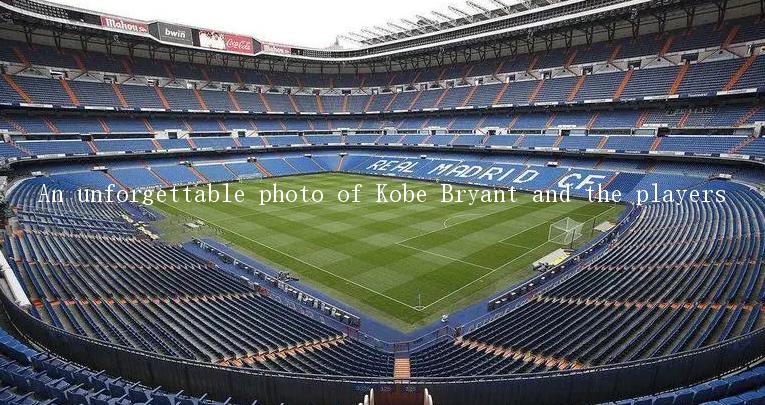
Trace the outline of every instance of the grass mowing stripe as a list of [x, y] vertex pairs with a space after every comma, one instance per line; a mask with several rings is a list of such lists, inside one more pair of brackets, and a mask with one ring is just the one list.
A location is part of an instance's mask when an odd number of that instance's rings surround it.
[[[534, 274], [530, 263], [557, 249], [558, 245], [548, 243], [548, 224], [567, 215], [580, 221], [595, 215], [603, 220], [617, 217], [620, 210], [607, 204], [588, 204], [583, 200], [572, 200], [571, 204], [534, 204], [530, 194], [518, 194], [516, 203], [498, 203], [480, 202], [473, 205], [441, 202], [439, 184], [419, 181], [332, 173], [230, 183], [230, 188], [244, 190], [249, 199], [242, 203], [222, 204], [173, 203], [159, 208], [167, 213], [165, 220], [156, 224], [165, 239], [184, 242], [194, 236], [218, 238], [237, 247], [243, 254], [256, 257], [278, 269], [300, 276], [302, 282], [338, 299], [357, 310], [399, 329], [409, 331], [438, 319], [442, 315], [478, 302]], [[274, 182], [282, 190], [319, 189], [325, 193], [324, 203], [281, 203], [259, 206], [256, 200], [261, 189], [273, 189]], [[376, 202], [376, 183], [389, 183], [389, 189], [400, 188], [404, 182], [413, 190], [426, 190], [429, 196], [426, 202], [416, 204], [394, 203], [380, 204]], [[362, 183], [361, 203], [341, 204], [331, 193]], [[185, 225], [192, 217], [207, 222], [212, 226], [190, 231]]]
[[[210, 223], [213, 225], [221, 229], [226, 232], [253, 243], [284, 256], [288, 257], [296, 261], [349, 283], [350, 283], [373, 293], [410, 308], [415, 309], [414, 307], [367, 287], [350, 280], [346, 279], [312, 264], [306, 262], [289, 254], [240, 234], [236, 232], [221, 226], [215, 223]], [[188, 216], [204, 221], [203, 219], [176, 207], [172, 207]]]

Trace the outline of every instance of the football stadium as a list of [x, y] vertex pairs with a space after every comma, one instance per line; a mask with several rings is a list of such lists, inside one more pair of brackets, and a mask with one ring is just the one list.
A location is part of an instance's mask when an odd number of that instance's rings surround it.
[[765, 0], [475, 0], [339, 36], [334, 47], [318, 48], [267, 42], [245, 33], [224, 32], [179, 21], [144, 20], [39, 0], [0, 0], [0, 188], [2, 223], [0, 266], [0, 404], [130, 405], [292, 405], [633, 404], [638, 405], [765, 404]]

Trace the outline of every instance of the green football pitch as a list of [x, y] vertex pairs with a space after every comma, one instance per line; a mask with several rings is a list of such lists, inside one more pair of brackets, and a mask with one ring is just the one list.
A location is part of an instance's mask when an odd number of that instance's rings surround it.
[[[563, 246], [549, 241], [550, 224], [568, 217], [584, 224], [581, 238], [574, 243], [581, 244], [595, 236], [593, 226], [605, 221], [612, 221], [622, 212], [623, 206], [576, 200], [563, 203], [536, 203], [530, 194], [516, 193], [517, 202], [447, 203], [441, 202], [441, 185], [433, 183], [332, 173], [230, 183], [230, 193], [242, 189], [245, 197], [242, 203], [190, 203], [154, 204], [167, 215], [158, 225], [165, 239], [175, 242], [203, 236], [218, 238], [243, 253], [298, 276], [300, 280], [399, 330], [410, 331], [499, 292], [533, 275], [532, 263]], [[275, 184], [281, 190], [297, 190], [303, 187], [322, 190], [325, 198], [322, 203], [304, 202], [259, 204], [261, 189], [272, 190]], [[377, 203], [376, 183], [387, 183], [388, 189], [399, 188], [405, 183], [414, 191], [425, 190], [428, 200], [420, 203]], [[338, 190], [351, 188], [356, 184], [362, 184], [359, 203], [340, 203], [337, 199]], [[202, 220], [206, 225], [192, 232], [184, 223]], [[214, 189], [223, 190], [224, 185], [215, 185]]]

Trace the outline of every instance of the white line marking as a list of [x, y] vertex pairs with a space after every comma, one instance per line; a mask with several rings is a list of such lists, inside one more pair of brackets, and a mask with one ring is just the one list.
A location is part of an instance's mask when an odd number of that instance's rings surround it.
[[526, 206], [526, 202], [522, 204], [516, 205], [505, 209], [491, 212], [463, 221], [457, 223], [452, 225], [446, 226], [443, 228], [436, 229], [423, 233], [414, 236], [397, 242], [399, 244], [407, 242], [414, 239], [447, 229], [469, 222], [477, 220], [486, 217], [490, 215], [501, 213], [518, 208]]
[[517, 260], [546, 245], [548, 243], [546, 242], [533, 249], [528, 251], [506, 263], [490, 271], [476, 279], [472, 281], [431, 303], [424, 307], [423, 310], [451, 296], [477, 282], [492, 274], [497, 271], [511, 264]]
[[[535, 248], [528, 251], [506, 263], [492, 270], [467, 284], [429, 304], [422, 309], [424, 310], [433, 305], [449, 297], [475, 283], [479, 281], [493, 273], [504, 268], [518, 260], [523, 257], [539, 249], [547, 244], [549, 242], [544, 242]], [[603, 214], [603, 213], [597, 215], [589, 218], [595, 218]], [[616, 207], [612, 207], [608, 210], [615, 208]], [[536, 226], [542, 225], [541, 223]]]
[[[455, 219], [463, 217], [471, 217], [476, 216], [481, 214], [475, 214], [467, 213], [465, 214], [461, 214], [453, 216], [448, 218], [443, 221], [443, 227], [444, 229], [448, 228], [447, 224], [449, 220]], [[458, 222], [452, 226], [460, 225], [459, 224], [467, 221], [462, 221]]]
[[[259, 245], [277, 252], [291, 258], [303, 264], [342, 280], [390, 300], [414, 310], [419, 311], [416, 307], [410, 305], [391, 297], [367, 287], [363, 285], [323, 269], [317, 266], [306, 262], [285, 252], [262, 243], [240, 234], [241, 233], [236, 232], [212, 222], [206, 222], [242, 238]], [[202, 220], [203, 219], [182, 209], [170, 206], [196, 219]]]
[[430, 254], [436, 256], [453, 261], [480, 268], [487, 270], [492, 270], [491, 268], [473, 263], [469, 262], [459, 259], [454, 258], [444, 255], [426, 250], [425, 250], [404, 244], [400, 243], [396, 243], [396, 245], [415, 250], [419, 251], [423, 253]]

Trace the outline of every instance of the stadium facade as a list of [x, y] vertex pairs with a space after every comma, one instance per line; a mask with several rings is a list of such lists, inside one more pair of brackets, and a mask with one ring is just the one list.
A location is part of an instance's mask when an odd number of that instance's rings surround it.
[[[765, 351], [765, 275], [763, 271], [765, 219], [765, 104], [765, 1], [593, 0], [529, 0], [444, 21], [422, 17], [405, 28], [359, 39], [356, 48], [312, 49], [263, 42], [249, 36], [161, 21], [142, 21], [33, 0], [3, 0], [0, 27], [0, 125], [5, 191], [2, 300], [9, 322], [3, 326], [0, 396], [9, 403], [182, 403], [351, 404], [373, 389], [376, 403], [423, 403], [426, 390], [438, 404], [542, 404], [639, 403], [643, 404], [762, 403], [765, 370], [756, 366]], [[570, 259], [479, 304], [476, 316], [459, 325], [435, 326], [411, 340], [376, 336], [362, 312], [298, 286], [288, 287], [211, 242], [198, 241], [197, 248], [154, 241], [147, 225], [157, 214], [133, 204], [79, 203], [77, 189], [142, 190], [332, 172], [523, 190], [571, 190], [575, 197], [586, 198], [589, 186], [622, 194], [627, 207], [614, 226], [577, 250]], [[678, 190], [726, 194], [725, 201], [666, 200]], [[42, 188], [61, 189], [64, 205], [38, 201]]]

